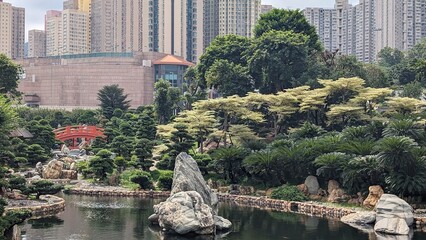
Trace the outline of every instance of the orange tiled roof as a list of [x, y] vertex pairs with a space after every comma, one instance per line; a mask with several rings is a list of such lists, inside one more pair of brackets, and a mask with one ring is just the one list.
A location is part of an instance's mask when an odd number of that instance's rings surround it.
[[180, 65], [189, 66], [193, 66], [196, 64], [187, 61], [184, 59], [183, 58], [172, 55], [167, 55], [161, 59], [154, 61], [153, 65]]

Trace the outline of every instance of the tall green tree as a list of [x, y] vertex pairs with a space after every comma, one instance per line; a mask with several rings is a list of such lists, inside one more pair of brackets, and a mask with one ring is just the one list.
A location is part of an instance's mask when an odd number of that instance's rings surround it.
[[12, 97], [19, 96], [19, 92], [17, 90], [18, 84], [18, 80], [19, 80], [22, 73], [22, 68], [18, 65], [16, 64], [4, 54], [0, 54], [0, 94], [6, 94]]
[[128, 95], [124, 93], [124, 89], [119, 87], [116, 83], [112, 85], [104, 86], [103, 88], [99, 90], [98, 95], [98, 99], [100, 102], [100, 106], [105, 117], [109, 119], [112, 117], [115, 109], [121, 109], [122, 111], [126, 111], [130, 106], [130, 100], [127, 100]]
[[135, 140], [134, 148], [134, 155], [138, 157], [138, 161], [143, 171], [149, 171], [149, 168], [154, 165], [153, 164], [154, 162], [150, 159], [152, 156], [153, 147], [154, 145], [152, 141], [148, 139], [144, 138], [140, 139]]
[[192, 108], [192, 104], [197, 101], [206, 99], [207, 97], [206, 91], [204, 90], [200, 80], [198, 72], [197, 67], [189, 67], [186, 71], [184, 76], [185, 82], [183, 86], [183, 90], [184, 92], [183, 97], [183, 101], [184, 109], [187, 110], [191, 110]]
[[221, 95], [226, 96], [238, 95], [239, 96], [245, 96], [249, 92], [254, 91], [254, 82], [252, 78], [249, 74], [248, 68], [225, 60], [217, 60], [209, 69], [206, 74], [206, 79], [208, 86], [212, 86], [216, 88]]
[[394, 48], [386, 47], [379, 51], [377, 58], [378, 56], [379, 61], [379, 65], [386, 67], [391, 67], [395, 65], [400, 64], [404, 59], [404, 53], [398, 49]]
[[168, 123], [173, 115], [179, 110], [179, 106], [181, 95], [181, 90], [175, 87], [171, 87], [170, 83], [166, 80], [162, 79], [156, 82], [154, 87], [155, 89], [155, 95], [154, 106], [155, 112], [157, 116], [158, 121], [160, 124], [164, 124]]
[[156, 136], [157, 129], [156, 124], [154, 117], [154, 113], [152, 107], [150, 108], [146, 108], [143, 112], [139, 114], [137, 125], [137, 130], [136, 134], [138, 138], [142, 139], [143, 138], [151, 140], [154, 140]]
[[257, 38], [268, 32], [272, 30], [281, 31], [291, 31], [295, 33], [299, 33], [304, 35], [307, 37], [308, 45], [308, 52], [317, 51], [323, 50], [315, 29], [315, 27], [309, 24], [303, 14], [300, 10], [274, 9], [266, 14], [262, 14], [255, 27], [254, 33], [256, 38]]
[[246, 58], [245, 60], [246, 51], [250, 48], [251, 40], [245, 37], [240, 36], [230, 34], [232, 35], [219, 36], [215, 38], [200, 58], [196, 68], [199, 81], [201, 87], [203, 88], [207, 87], [206, 78], [206, 74], [209, 69], [214, 63], [218, 59], [226, 60], [232, 63], [237, 64], [244, 66], [246, 65]]
[[294, 85], [299, 85], [295, 80], [300, 77], [307, 68], [308, 45], [308, 39], [306, 35], [301, 34], [290, 31], [285, 32], [272, 30], [265, 33], [255, 40], [250, 51], [251, 52], [248, 60], [250, 71], [254, 77], [257, 85], [262, 93], [276, 93], [284, 89], [292, 87]]
[[97, 153], [95, 157], [91, 158], [89, 161], [89, 170], [93, 173], [95, 177], [100, 179], [101, 180], [107, 179], [106, 178], [108, 173], [112, 173], [114, 168], [114, 163], [112, 158], [111, 157], [112, 153], [106, 149], [102, 149]]

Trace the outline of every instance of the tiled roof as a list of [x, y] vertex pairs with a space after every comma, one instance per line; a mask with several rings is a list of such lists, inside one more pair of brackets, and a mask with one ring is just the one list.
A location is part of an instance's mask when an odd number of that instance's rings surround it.
[[33, 136], [29, 131], [24, 128], [18, 128], [16, 129], [11, 132], [10, 133], [10, 137], [19, 137], [28, 138], [32, 138]]
[[193, 66], [196, 64], [187, 61], [184, 59], [183, 58], [171, 55], [167, 55], [161, 59], [154, 61], [153, 65], [180, 65], [189, 66]]

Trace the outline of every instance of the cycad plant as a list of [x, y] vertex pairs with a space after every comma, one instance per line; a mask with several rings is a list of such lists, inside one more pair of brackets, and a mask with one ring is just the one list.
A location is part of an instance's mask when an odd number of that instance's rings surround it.
[[412, 139], [408, 137], [397, 136], [395, 137], [387, 137], [378, 142], [375, 148], [379, 162], [384, 166], [391, 172], [395, 172], [408, 170], [414, 166], [416, 158], [414, 152], [414, 150], [419, 147], [416, 142]]
[[328, 180], [333, 179], [338, 181], [341, 179], [341, 175], [343, 171], [348, 163], [351, 157], [351, 156], [338, 152], [334, 152], [330, 153], [324, 154], [316, 158], [314, 162], [317, 167], [318, 165], [317, 174], [318, 176], [322, 176]]
[[282, 170], [279, 165], [275, 152], [268, 150], [262, 150], [253, 153], [248, 156], [244, 159], [244, 166], [252, 176], [261, 180], [267, 185], [275, 186], [281, 183], [281, 177], [280, 175]]
[[402, 119], [400, 120], [395, 120], [389, 123], [387, 127], [384, 129], [383, 133], [384, 137], [399, 136], [404, 136], [409, 137], [417, 141], [418, 141], [422, 140], [424, 131], [421, 127], [412, 120], [410, 119]]
[[228, 148], [220, 148], [214, 151], [211, 156], [213, 160], [211, 164], [217, 170], [222, 173], [225, 180], [232, 184], [237, 183], [242, 176], [244, 171], [242, 168], [242, 163], [244, 159], [250, 152], [246, 149], [232, 146]]
[[374, 185], [380, 185], [384, 186], [384, 178], [385, 170], [383, 166], [379, 162], [376, 156], [372, 155], [369, 156], [352, 158], [345, 167], [342, 175], [343, 185], [350, 193], [365, 192], [367, 191], [369, 186]]

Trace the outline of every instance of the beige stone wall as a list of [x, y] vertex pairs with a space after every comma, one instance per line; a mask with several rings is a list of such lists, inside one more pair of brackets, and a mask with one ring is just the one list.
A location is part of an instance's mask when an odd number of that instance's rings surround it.
[[152, 62], [165, 56], [165, 54], [151, 52], [149, 53], [135, 53], [134, 57], [110, 58], [105, 57], [99, 58], [57, 59], [44, 58], [28, 59], [17, 61], [25, 68], [26, 78], [20, 81], [18, 90], [26, 94], [37, 94], [40, 98], [40, 106], [91, 107], [98, 106], [97, 93], [104, 86], [114, 84], [118, 84], [128, 96], [128, 98], [131, 102], [132, 107], [149, 104], [153, 103], [154, 81], [154, 66], [143, 66], [143, 60]]

